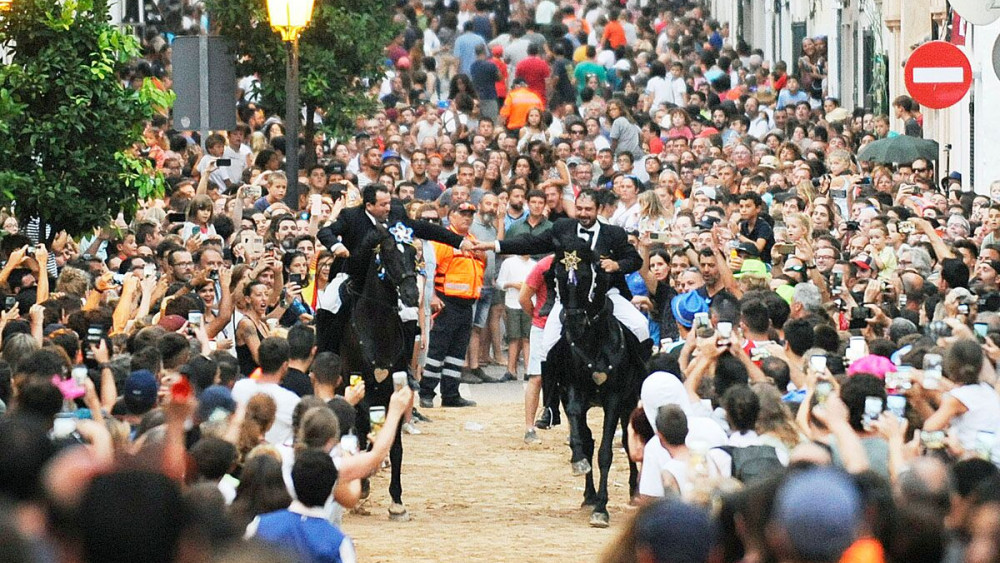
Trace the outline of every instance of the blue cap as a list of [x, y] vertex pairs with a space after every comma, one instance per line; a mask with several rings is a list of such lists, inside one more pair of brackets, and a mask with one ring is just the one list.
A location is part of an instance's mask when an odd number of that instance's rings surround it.
[[217, 409], [221, 409], [229, 413], [233, 413], [236, 409], [236, 404], [232, 397], [231, 392], [227, 387], [220, 385], [214, 385], [205, 389], [198, 398], [199, 403], [195, 415], [195, 420], [202, 421], [208, 420]]
[[638, 514], [636, 524], [636, 542], [639, 546], [646, 547], [653, 553], [655, 561], [683, 561], [687, 562], [708, 561], [716, 541], [716, 527], [706, 510], [674, 500], [663, 500]]
[[679, 323], [686, 328], [691, 328], [696, 313], [709, 312], [709, 302], [698, 290], [694, 290], [675, 296], [671, 302], [671, 310], [675, 319]]
[[156, 404], [158, 389], [158, 383], [153, 373], [148, 370], [139, 370], [131, 373], [125, 382], [123, 399], [127, 413], [136, 415], [145, 413], [152, 409]]
[[844, 472], [824, 466], [793, 474], [777, 491], [773, 520], [787, 535], [798, 557], [810, 561], [838, 561], [842, 554], [857, 538], [862, 508], [860, 493], [854, 482]]

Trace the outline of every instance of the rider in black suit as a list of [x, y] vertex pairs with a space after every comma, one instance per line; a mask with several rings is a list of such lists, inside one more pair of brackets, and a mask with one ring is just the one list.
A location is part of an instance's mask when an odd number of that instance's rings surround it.
[[[615, 317], [636, 336], [641, 344], [649, 339], [648, 321], [630, 302], [631, 297], [624, 276], [638, 270], [642, 264], [642, 260], [636, 249], [628, 241], [628, 235], [621, 227], [597, 222], [596, 193], [592, 190], [584, 190], [578, 196], [576, 202], [577, 219], [561, 219], [556, 221], [551, 229], [538, 235], [525, 234], [492, 243], [478, 243], [477, 250], [493, 250], [500, 254], [544, 254], [568, 247], [573, 237], [589, 241], [595, 257], [599, 257], [599, 267], [610, 275], [608, 297], [613, 304]], [[546, 352], [555, 344], [561, 333], [561, 322], [559, 318], [562, 304], [556, 303], [549, 315], [543, 339], [543, 348]]]
[[[367, 235], [376, 229], [377, 223], [388, 229], [398, 222], [412, 228], [414, 238], [435, 241], [466, 250], [472, 250], [472, 243], [452, 231], [431, 223], [409, 219], [401, 202], [392, 198], [389, 188], [380, 184], [370, 184], [362, 190], [363, 206], [344, 209], [334, 223], [320, 230], [317, 237], [321, 244], [331, 250], [336, 257], [349, 258], [345, 271], [355, 288], [360, 288], [369, 265], [361, 258], [365, 253], [360, 246]], [[317, 310], [317, 350], [338, 352], [343, 329], [349, 314], [350, 304], [344, 300], [339, 312], [331, 318], [331, 311]], [[348, 297], [344, 291], [340, 296]]]

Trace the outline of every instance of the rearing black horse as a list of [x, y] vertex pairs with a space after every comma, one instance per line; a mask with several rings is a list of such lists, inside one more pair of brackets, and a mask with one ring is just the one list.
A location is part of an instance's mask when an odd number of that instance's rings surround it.
[[[365, 397], [357, 406], [357, 426], [359, 445], [364, 450], [367, 446], [367, 435], [371, 427], [369, 409], [373, 406], [384, 406], [388, 412], [389, 400], [394, 391], [391, 373], [408, 370], [407, 338], [399, 312], [399, 303], [406, 307], [417, 307], [419, 299], [417, 280], [416, 249], [406, 236], [394, 231], [404, 227], [398, 223], [393, 229], [394, 234], [381, 227], [367, 235], [362, 244], [365, 254], [351, 258], [365, 260], [369, 263], [363, 286], [359, 288], [348, 286], [344, 290], [351, 292], [353, 304], [340, 351], [344, 374], [361, 374], [365, 384]], [[408, 514], [402, 502], [401, 467], [403, 452], [400, 424], [389, 453], [391, 467], [390, 494], [393, 503], [388, 510], [392, 520], [408, 520]], [[408, 342], [414, 341], [411, 334]]]
[[[567, 241], [569, 245], [556, 252], [551, 269], [562, 305], [562, 336], [547, 356], [543, 376], [557, 378], [562, 390], [562, 399], [570, 427], [571, 463], [574, 475], [585, 475], [584, 506], [594, 506], [589, 525], [606, 528], [609, 524], [607, 482], [612, 461], [614, 435], [619, 424], [625, 437], [629, 414], [636, 404], [648, 354], [642, 348], [633, 334], [614, 317], [611, 301], [606, 298], [610, 278], [595, 262], [589, 245], [575, 237]], [[587, 422], [587, 412], [591, 406], [601, 406], [604, 414], [601, 442], [598, 454], [598, 465], [601, 472], [599, 487], [595, 489], [591, 460], [594, 453], [595, 441]], [[638, 478], [636, 465], [630, 461], [630, 497], [636, 491]]]

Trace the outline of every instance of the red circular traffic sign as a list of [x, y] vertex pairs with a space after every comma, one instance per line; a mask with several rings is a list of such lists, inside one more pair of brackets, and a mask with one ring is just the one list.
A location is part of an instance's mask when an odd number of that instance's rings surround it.
[[946, 41], [931, 41], [920, 46], [910, 55], [905, 66], [905, 85], [910, 95], [921, 105], [934, 109], [942, 109], [952, 106], [963, 98], [970, 88], [972, 81], [971, 65], [966, 55], [956, 46]]

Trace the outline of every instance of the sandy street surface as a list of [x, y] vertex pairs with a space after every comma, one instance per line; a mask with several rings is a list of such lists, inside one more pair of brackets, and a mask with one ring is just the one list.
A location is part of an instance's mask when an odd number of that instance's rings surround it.
[[[523, 443], [523, 382], [511, 382], [499, 384], [462, 385], [462, 395], [480, 403], [474, 408], [422, 410], [434, 422], [418, 425], [423, 435], [404, 435], [403, 498], [412, 518], [406, 523], [388, 521], [388, 469], [383, 470], [372, 479], [372, 493], [367, 505], [371, 515], [346, 514], [343, 530], [355, 539], [360, 562], [431, 562], [556, 561], [561, 562], [594, 561], [628, 516], [628, 468], [619, 440], [615, 441], [614, 463], [609, 481], [611, 527], [603, 530], [588, 527], [589, 510], [580, 510], [584, 479], [570, 474], [567, 422], [550, 430], [537, 431], [543, 443], [530, 446]], [[602, 414], [595, 408], [590, 411], [591, 428], [597, 433]]]

